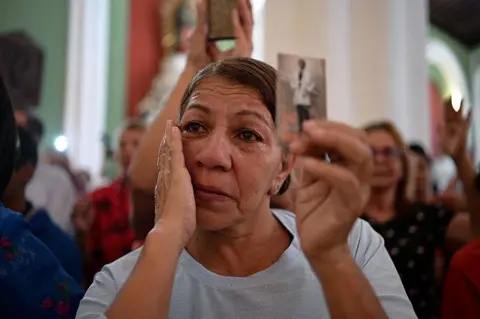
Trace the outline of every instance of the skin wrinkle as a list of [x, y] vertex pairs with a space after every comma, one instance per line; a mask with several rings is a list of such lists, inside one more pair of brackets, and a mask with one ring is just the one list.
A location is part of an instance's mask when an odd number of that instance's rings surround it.
[[[180, 124], [182, 135], [186, 166], [192, 178], [192, 182], [216, 187], [233, 196], [237, 200], [217, 202], [197, 202], [197, 229], [186, 249], [209, 269], [219, 274], [246, 275], [265, 269], [277, 260], [290, 243], [290, 235], [276, 220], [269, 211], [270, 195], [275, 185], [282, 182], [288, 176], [288, 165], [284, 165], [281, 150], [277, 142], [275, 126], [272, 117], [258, 94], [252, 89], [218, 78], [212, 77], [200, 83], [191, 97]], [[259, 259], [270, 258], [254, 263], [251, 259], [258, 259], [263, 249], [273, 249], [279, 253]], [[206, 249], [200, 249], [202, 245], [210, 246]], [[256, 141], [255, 133], [261, 139]], [[278, 247], [277, 242], [285, 243]], [[257, 225], [263, 225], [260, 231]], [[245, 250], [247, 246], [254, 249]]]

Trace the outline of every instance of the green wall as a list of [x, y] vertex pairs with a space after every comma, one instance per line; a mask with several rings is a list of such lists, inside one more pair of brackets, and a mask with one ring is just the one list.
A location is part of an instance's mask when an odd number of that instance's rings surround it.
[[52, 143], [54, 138], [62, 133], [63, 110], [65, 83], [66, 74], [65, 74], [67, 50], [68, 22], [68, 1], [62, 0], [0, 0], [0, 32], [6, 32], [16, 30], [24, 30], [42, 47], [45, 53], [45, 61], [43, 77], [43, 84], [41, 100], [38, 111], [39, 117], [45, 122], [46, 130], [45, 143]]
[[467, 78], [470, 79], [470, 51], [467, 47], [438, 28], [434, 26], [430, 26], [429, 31], [429, 37], [438, 39], [444, 42], [452, 51], [457, 58]]
[[447, 82], [437, 65], [429, 64], [428, 69], [429, 79], [434, 83], [439, 91], [440, 95], [443, 97], [447, 96], [449, 93], [448, 83]]
[[129, 19], [129, 0], [115, 0], [111, 2], [110, 15], [109, 60], [108, 87], [107, 115], [106, 126], [107, 131], [113, 137], [119, 127], [122, 123], [124, 118], [126, 105], [126, 83], [128, 59], [127, 54]]
[[472, 84], [471, 86], [473, 91], [473, 78], [475, 75], [476, 70], [480, 67], [480, 46], [479, 46], [473, 50], [472, 51], [470, 55], [470, 72], [472, 79]]
[[[110, 136], [114, 145], [116, 145], [116, 140], [118, 137], [118, 131], [124, 121], [126, 106], [126, 95], [128, 56], [128, 49], [129, 9], [129, 0], [113, 0], [110, 5], [109, 56], [108, 85], [108, 94], [106, 120], [106, 131]], [[103, 175], [111, 179], [115, 178], [118, 174], [118, 167], [114, 160], [105, 160], [103, 171]]]
[[[55, 138], [62, 133], [63, 111], [65, 92], [68, 26], [68, 1], [64, 0], [0, 0], [0, 33], [16, 30], [24, 30], [42, 47], [45, 53], [45, 65], [43, 77], [42, 97], [37, 113], [44, 122], [47, 130], [44, 144], [51, 145]], [[110, 11], [108, 85], [106, 128], [107, 132], [113, 135], [115, 131], [121, 124], [125, 113], [126, 95], [127, 50], [129, 7], [129, 0], [116, 0], [111, 2]]]

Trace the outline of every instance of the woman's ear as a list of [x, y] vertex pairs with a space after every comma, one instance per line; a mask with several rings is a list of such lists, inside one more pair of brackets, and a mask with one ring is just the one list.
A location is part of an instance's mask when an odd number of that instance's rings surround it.
[[291, 154], [286, 154], [282, 156], [282, 167], [281, 174], [285, 174], [284, 175], [283, 181], [285, 181], [288, 175], [289, 176], [290, 175], [293, 169], [294, 165], [296, 161], [296, 156]]
[[[283, 155], [282, 156], [282, 160], [280, 170], [274, 180], [274, 184], [272, 185], [272, 189], [271, 191], [272, 195], [276, 195], [280, 192], [284, 192], [283, 187], [282, 187], [291, 174], [295, 160], [296, 156], [289, 154], [285, 154]], [[288, 189], [288, 184], [287, 187]]]

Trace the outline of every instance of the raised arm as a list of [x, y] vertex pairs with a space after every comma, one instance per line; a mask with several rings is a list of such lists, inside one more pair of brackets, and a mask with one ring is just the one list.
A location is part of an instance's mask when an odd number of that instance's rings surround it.
[[[373, 167], [372, 157], [363, 133], [343, 124], [323, 121], [304, 121], [303, 129], [305, 133], [299, 141], [290, 145], [290, 151], [297, 156], [297, 164], [302, 171], [302, 175], [296, 195], [295, 208], [297, 219], [297, 227], [303, 251], [320, 281], [332, 318], [387, 318], [387, 307], [382, 303], [378, 291], [374, 290], [373, 285], [379, 285], [373, 277], [370, 283], [365, 270], [357, 265], [348, 246], [348, 236], [368, 198]], [[390, 290], [392, 300], [401, 300], [406, 297], [397, 276], [379, 278], [383, 281], [395, 278], [391, 283], [401, 286], [396, 290]], [[372, 259], [370, 254], [360, 252], [362, 260], [369, 261], [378, 267], [383, 259]], [[412, 318], [411, 305], [407, 304], [394, 304], [390, 306], [408, 307], [403, 318]], [[322, 150], [328, 151], [331, 160], [330, 164], [325, 162]], [[393, 272], [394, 267], [390, 267], [387, 271]]]
[[130, 167], [129, 176], [132, 187], [140, 189], [153, 195], [154, 188], [156, 181], [156, 174], [151, 174], [157, 171], [157, 156], [159, 147], [165, 133], [165, 129], [167, 120], [178, 120], [181, 99], [189, 83], [198, 72], [211, 61], [211, 57], [207, 52], [205, 10], [205, 2], [197, 2], [197, 19], [195, 29], [190, 39], [188, 56], [186, 65], [178, 80], [176, 85], [172, 92], [163, 109], [157, 116], [144, 135], [141, 141], [136, 155]]
[[445, 101], [445, 121], [443, 129], [441, 130], [443, 151], [452, 158], [455, 163], [457, 170], [457, 176], [462, 182], [467, 203], [467, 206], [470, 217], [470, 226], [473, 236], [480, 237], [480, 195], [475, 185], [476, 172], [473, 164], [467, 153], [467, 147], [470, 113], [465, 117], [463, 116], [462, 107], [457, 111], [453, 109], [449, 101]]
[[129, 178], [132, 190], [133, 222], [137, 239], [144, 239], [146, 235], [153, 225], [154, 209], [153, 193], [156, 180], [157, 162], [158, 149], [164, 135], [167, 120], [178, 120], [181, 99], [186, 88], [197, 72], [211, 62], [231, 56], [250, 56], [252, 52], [252, 35], [253, 21], [250, 0], [240, 0], [238, 10], [234, 10], [233, 18], [236, 40], [235, 48], [226, 52], [220, 52], [213, 43], [207, 43], [206, 18], [206, 9], [205, 0], [197, 2], [197, 20], [195, 29], [190, 39], [188, 56], [186, 66], [168, 100], [164, 109], [160, 112], [143, 137], [129, 171]]
[[158, 150], [165, 133], [165, 129], [167, 120], [177, 121], [179, 115], [180, 103], [185, 90], [190, 82], [199, 70], [211, 62], [211, 56], [207, 53], [206, 30], [206, 23], [205, 19], [206, 13], [205, 1], [197, 2], [197, 19], [195, 29], [190, 39], [188, 56], [186, 65], [178, 80], [176, 85], [167, 101], [165, 106], [157, 116], [144, 135], [141, 141], [136, 155], [130, 167], [128, 176], [132, 192], [131, 195], [133, 212], [132, 217], [133, 227], [137, 240], [144, 240], [146, 236], [153, 226], [154, 216], [154, 202], [153, 195], [156, 179]]

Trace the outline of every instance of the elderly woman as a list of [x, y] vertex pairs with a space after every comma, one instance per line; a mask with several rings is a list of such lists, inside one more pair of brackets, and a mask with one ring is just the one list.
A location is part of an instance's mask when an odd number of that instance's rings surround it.
[[[285, 154], [277, 141], [275, 123], [275, 70], [264, 63], [247, 58], [232, 58], [210, 64], [196, 75], [187, 87], [180, 104], [180, 121], [178, 126], [167, 120], [164, 143], [161, 147], [157, 185], [157, 222], [147, 236], [144, 247], [107, 266], [99, 273], [81, 303], [77, 318], [209, 318], [352, 318], [416, 318], [381, 238], [366, 223], [357, 219], [367, 198], [372, 167], [372, 158], [363, 133], [340, 123], [322, 122], [304, 122], [302, 138], [289, 147], [290, 155]], [[270, 209], [271, 196], [286, 190], [294, 159], [303, 172], [297, 191], [294, 216], [291, 212]], [[337, 155], [338, 161], [329, 165], [323, 161], [324, 150]], [[242, 21], [249, 18], [243, 1], [242, 6]]]

